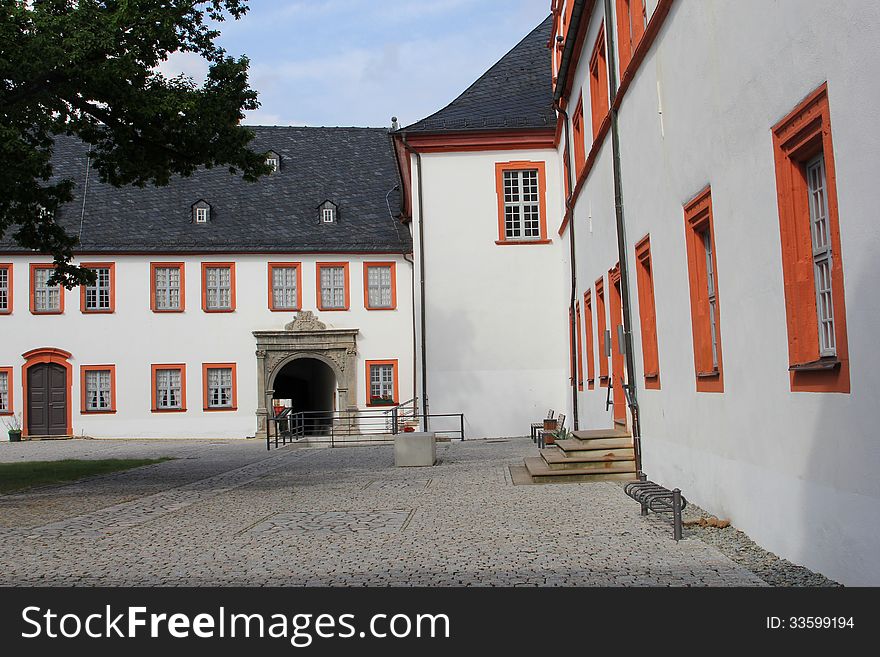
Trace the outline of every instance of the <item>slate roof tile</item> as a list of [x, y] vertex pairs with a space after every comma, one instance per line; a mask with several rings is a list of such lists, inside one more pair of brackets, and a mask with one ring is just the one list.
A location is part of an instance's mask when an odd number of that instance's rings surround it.
[[530, 129], [556, 127], [556, 115], [553, 107], [551, 53], [547, 46], [552, 28], [552, 15], [546, 19], [449, 105], [428, 117], [403, 128], [402, 132], [419, 133], [437, 133], [505, 129]]
[[[189, 178], [176, 178], [166, 187], [115, 187], [101, 182], [92, 170], [83, 207], [87, 146], [77, 139], [57, 137], [53, 160], [55, 176], [76, 181], [73, 201], [60, 208], [56, 218], [71, 234], [79, 234], [83, 208], [81, 244], [76, 251], [103, 252], [297, 252], [410, 253], [413, 245], [407, 228], [388, 212], [399, 214], [399, 190], [387, 195], [400, 181], [388, 130], [378, 128], [251, 127], [256, 136], [250, 147], [257, 152], [272, 150], [281, 155], [281, 170], [249, 184], [223, 167], [201, 169]], [[327, 198], [339, 205], [339, 221], [334, 224], [321, 224], [316, 207]], [[211, 220], [206, 224], [194, 224], [190, 206], [201, 198], [211, 204]], [[21, 251], [11, 238], [14, 227], [0, 241], [0, 251]]]

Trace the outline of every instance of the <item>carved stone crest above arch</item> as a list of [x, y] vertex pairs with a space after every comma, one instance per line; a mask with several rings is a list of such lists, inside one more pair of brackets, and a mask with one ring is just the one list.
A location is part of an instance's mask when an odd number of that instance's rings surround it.
[[310, 358], [324, 362], [333, 370], [336, 378], [340, 410], [357, 411], [357, 383], [356, 366], [357, 348], [356, 339], [360, 329], [338, 329], [328, 328], [310, 311], [300, 311], [292, 322], [285, 325], [284, 330], [264, 331], [255, 331], [258, 380], [257, 435], [265, 437], [269, 407], [272, 397], [275, 378], [284, 366], [297, 359]]

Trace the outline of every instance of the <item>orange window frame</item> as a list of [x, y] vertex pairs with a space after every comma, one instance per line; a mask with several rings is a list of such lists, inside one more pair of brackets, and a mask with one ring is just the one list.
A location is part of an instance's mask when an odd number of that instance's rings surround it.
[[[316, 305], [319, 310], [324, 311], [346, 311], [350, 309], [350, 291], [349, 262], [320, 262], [316, 263]], [[335, 267], [342, 267], [344, 271], [344, 307], [338, 308], [332, 308], [324, 307], [322, 303], [321, 274], [322, 269], [327, 268], [333, 268]]]
[[46, 311], [36, 311], [34, 294], [35, 290], [34, 283], [34, 277], [36, 270], [49, 269], [54, 269], [54, 264], [43, 264], [31, 263], [29, 268], [30, 312], [35, 315], [58, 315], [64, 313], [65, 303], [65, 289], [62, 285], [57, 286], [59, 293], [59, 306], [58, 310]]
[[365, 361], [365, 379], [366, 385], [365, 389], [366, 401], [366, 406], [384, 406], [388, 404], [376, 403], [372, 401], [371, 392], [371, 378], [370, 374], [371, 366], [389, 365], [392, 366], [393, 386], [393, 391], [392, 400], [394, 405], [399, 404], [398, 367], [398, 359], [386, 359], [384, 360], [369, 360]]
[[[827, 83], [823, 83], [772, 129], [774, 150], [789, 354], [790, 387], [792, 391], [850, 393], [850, 381], [844, 283], [835, 169]], [[820, 154], [824, 155], [828, 230], [831, 246], [831, 292], [834, 320], [836, 356], [820, 358], [818, 325], [808, 190], [804, 164]]]
[[576, 354], [577, 358], [578, 390], [580, 391], [584, 391], [584, 375], [583, 358], [582, 335], [582, 323], [580, 306], [580, 302], [576, 300], [575, 305], [576, 322], [577, 344], [577, 349]]
[[595, 385], [595, 373], [593, 332], [592, 291], [589, 290], [584, 293], [584, 316], [585, 328], [586, 350], [587, 378], [587, 383], [588, 389], [594, 389]]
[[583, 94], [580, 92], [578, 103], [572, 119], [572, 126], [574, 146], [574, 153], [575, 175], [579, 177], [586, 163], [586, 146], [584, 128]]
[[[496, 192], [498, 207], [498, 236], [497, 245], [525, 245], [548, 244], [552, 241], [547, 238], [546, 203], [546, 166], [544, 161], [510, 161], [495, 163], [495, 172]], [[503, 175], [506, 171], [525, 170], [523, 169], [536, 169], [538, 173], [539, 197], [539, 227], [540, 235], [538, 239], [506, 239], [505, 224]]]
[[605, 40], [605, 28], [604, 22], [600, 27], [598, 36], [594, 46], [589, 65], [592, 131], [592, 135], [594, 142], [599, 134], [602, 124], [609, 112], [610, 107], [607, 62]]
[[[269, 262], [267, 270], [268, 276], [268, 307], [270, 311], [277, 312], [294, 312], [302, 309], [302, 264], [299, 262]], [[273, 273], [275, 269], [284, 269], [287, 268], [292, 268], [296, 270], [297, 295], [295, 308], [277, 308], [274, 303], [274, 286]]]
[[[107, 365], [81, 365], [80, 370], [81, 414], [86, 415], [94, 415], [111, 414], [116, 413], [117, 408], [116, 385], [116, 365], [109, 364]], [[91, 371], [110, 371], [111, 408], [102, 410], [89, 410], [87, 407], [87, 397], [86, 374]]]
[[86, 285], [80, 285], [80, 309], [83, 314], [111, 314], [115, 312], [115, 294], [116, 290], [115, 277], [115, 263], [109, 262], [102, 263], [82, 263], [81, 267], [90, 269], [107, 268], [109, 271], [109, 281], [110, 289], [109, 302], [110, 304], [108, 309], [86, 309]]
[[[150, 262], [150, 306], [153, 313], [180, 313], [185, 311], [185, 263], [181, 262]], [[157, 307], [156, 290], [156, 268], [176, 268], [179, 270], [180, 286], [180, 305], [179, 309], [160, 309]]]
[[[208, 412], [217, 412], [238, 411], [237, 398], [237, 363], [202, 363], [202, 391], [203, 411]], [[209, 407], [208, 369], [231, 369], [231, 407]]]
[[[397, 293], [396, 262], [392, 261], [387, 261], [383, 262], [363, 262], [363, 277], [364, 307], [368, 310], [373, 310], [384, 311], [397, 309]], [[386, 307], [382, 306], [371, 306], [369, 302], [369, 285], [368, 270], [374, 267], [386, 267], [390, 268], [391, 292], [391, 305]]]
[[[186, 379], [186, 364], [151, 364], [151, 411], [155, 413], [177, 413], [186, 412], [187, 408]], [[160, 408], [157, 407], [156, 384], [156, 373], [160, 370], [174, 370], [179, 369], [181, 373], [181, 409]]]
[[[207, 313], [228, 313], [236, 311], [236, 271], [235, 262], [201, 262], [201, 290], [202, 310]], [[209, 309], [207, 306], [207, 295], [206, 276], [208, 268], [228, 268], [230, 271], [230, 308], [225, 308]]]
[[14, 414], [14, 399], [13, 376], [14, 367], [0, 367], [0, 374], [5, 373], [7, 376], [7, 385], [8, 407], [6, 410], [0, 409], [0, 416], [10, 416]]
[[0, 315], [5, 315], [12, 314], [14, 306], [13, 304], [14, 298], [14, 284], [13, 277], [14, 267], [12, 263], [0, 263], [0, 269], [7, 271], [7, 303], [5, 309], [0, 309]]
[[598, 361], [599, 365], [599, 378], [601, 387], [608, 387], [609, 378], [607, 348], [605, 344], [606, 338], [606, 308], [604, 288], [604, 276], [595, 281], [596, 299], [597, 327], [597, 337], [599, 353]]
[[[690, 295], [696, 388], [700, 392], [723, 392], [723, 369], [719, 282], [714, 222], [711, 198], [711, 188], [707, 187], [684, 206], [685, 230]], [[712, 261], [716, 302], [716, 342], [717, 368], [713, 366], [711, 326], [708, 291], [708, 277], [705, 246], [701, 235], [707, 230], [712, 253]]]
[[654, 291], [653, 271], [650, 246], [650, 236], [647, 235], [635, 245], [639, 309], [643, 357], [644, 379], [646, 389], [660, 389], [660, 375], [656, 320], [656, 309]]
[[644, 35], [646, 24], [646, 11], [645, 0], [617, 0], [616, 5], [617, 26], [620, 63], [620, 73], [622, 77], [639, 43]]

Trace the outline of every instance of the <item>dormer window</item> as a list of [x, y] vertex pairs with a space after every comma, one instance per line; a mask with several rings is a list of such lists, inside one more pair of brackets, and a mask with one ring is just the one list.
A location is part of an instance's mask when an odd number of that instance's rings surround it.
[[205, 200], [198, 200], [192, 207], [192, 221], [197, 224], [207, 224], [211, 218], [211, 206]]
[[337, 222], [337, 205], [331, 201], [327, 200], [319, 206], [319, 212], [320, 222], [323, 224], [332, 224]]
[[280, 168], [280, 164], [281, 160], [280, 155], [273, 151], [269, 151], [266, 155], [266, 163], [271, 169], [272, 173], [277, 172]]

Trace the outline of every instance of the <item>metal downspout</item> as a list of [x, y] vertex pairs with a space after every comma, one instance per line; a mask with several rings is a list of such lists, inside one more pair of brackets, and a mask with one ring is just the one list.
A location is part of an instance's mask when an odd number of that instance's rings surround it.
[[423, 431], [429, 431], [429, 405], [427, 389], [426, 341], [425, 280], [424, 223], [423, 200], [422, 170], [421, 155], [407, 142], [406, 134], [400, 133], [402, 143], [407, 151], [415, 155], [418, 180], [418, 189], [417, 193], [418, 201], [419, 250], [420, 264], [419, 270], [420, 282], [420, 321], [421, 345], [420, 343], [422, 397]]
[[[577, 337], [576, 333], [577, 325], [575, 315], [577, 288], [575, 233], [573, 217], [569, 218], [568, 224], [570, 248], [570, 312], [569, 316], [570, 330], [570, 361], [572, 365], [571, 380], [573, 412], [572, 423], [574, 430], [579, 430], [579, 411], [577, 377], [579, 373], [576, 346]], [[564, 163], [565, 174], [569, 179], [568, 189], [573, 191], [574, 185], [571, 179], [572, 169], [570, 165], [571, 144], [570, 139], [569, 118], [566, 112], [557, 99], [554, 103], [555, 107], [563, 117], [565, 134]], [[565, 198], [565, 213], [570, 212], [571, 192]]]
[[633, 418], [633, 441], [637, 473], [642, 474], [642, 460], [640, 440], [640, 427], [639, 410], [636, 387], [636, 376], [632, 342], [632, 329], [628, 266], [622, 184], [618, 114], [615, 104], [617, 92], [617, 63], [613, 29], [609, 21], [612, 16], [611, 0], [604, 0], [604, 7], [606, 23], [606, 48], [608, 55], [612, 149], [613, 153], [613, 173], [620, 279], [625, 339], [625, 359], [630, 406]]

